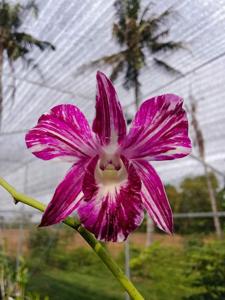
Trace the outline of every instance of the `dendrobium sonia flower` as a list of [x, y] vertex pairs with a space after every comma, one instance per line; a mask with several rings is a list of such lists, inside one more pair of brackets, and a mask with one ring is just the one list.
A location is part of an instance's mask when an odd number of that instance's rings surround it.
[[45, 160], [60, 158], [64, 160], [70, 160], [73, 164], [63, 180], [58, 186], [42, 218], [41, 227], [61, 222], [75, 210], [84, 227], [94, 234], [98, 240], [117, 242], [125, 240], [129, 234], [139, 226], [143, 219], [145, 210], [159, 228], [170, 234], [173, 230], [173, 219], [171, 209], [162, 183], [150, 161], [170, 160], [183, 157], [189, 154], [191, 150], [191, 144], [188, 134], [188, 123], [185, 111], [182, 107], [183, 101], [180, 97], [173, 94], [168, 94], [155, 97], [148, 100], [143, 103], [135, 116], [128, 133], [126, 133], [126, 122], [115, 90], [110, 80], [103, 73], [97, 72], [96, 115], [91, 129], [84, 115], [76, 106], [69, 104], [64, 104], [53, 107], [50, 112], [41, 116], [36, 126], [26, 134], [26, 143], [35, 156]]

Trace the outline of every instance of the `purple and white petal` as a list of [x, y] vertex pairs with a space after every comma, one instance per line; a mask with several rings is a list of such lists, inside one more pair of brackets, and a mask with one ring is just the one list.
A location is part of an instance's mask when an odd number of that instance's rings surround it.
[[137, 158], [144, 158], [148, 160], [169, 160], [183, 157], [187, 155], [191, 152], [191, 142], [188, 136], [188, 122], [185, 110], [182, 107], [183, 99], [178, 96], [171, 94], [165, 94], [145, 101], [141, 106], [132, 123], [130, 131], [123, 143], [122, 148], [122, 152], [126, 157], [134, 159]]
[[92, 129], [96, 133], [99, 138], [101, 144], [104, 145], [120, 143], [123, 139], [126, 134], [126, 123], [121, 106], [119, 102], [117, 94], [111, 81], [102, 73], [98, 71], [97, 76], [97, 84], [96, 107], [96, 116], [94, 120]]
[[73, 165], [61, 183], [57, 187], [53, 197], [46, 209], [42, 217], [40, 226], [46, 226], [58, 223], [64, 220], [68, 216], [76, 209], [80, 202], [83, 197], [82, 189], [82, 185], [85, 172], [85, 168], [87, 161], [81, 160], [74, 165]]
[[90, 163], [87, 168], [86, 174], [84, 178], [83, 186], [84, 200], [81, 201], [77, 210], [81, 223], [90, 231], [95, 235], [97, 239], [104, 241], [120, 242], [125, 240], [129, 234], [139, 226], [143, 219], [143, 206], [140, 193], [141, 187], [141, 181], [134, 168], [126, 159], [123, 159], [123, 166], [117, 178], [115, 175], [111, 181], [107, 181], [107, 176], [104, 175], [98, 168], [98, 157], [95, 157]]
[[135, 160], [134, 165], [136, 170], [142, 181], [142, 199], [144, 206], [147, 211], [149, 215], [158, 227], [162, 230], [168, 233], [173, 233], [173, 217], [171, 208], [163, 185], [160, 178], [154, 169], [147, 161], [143, 160]]
[[26, 143], [34, 155], [42, 159], [47, 160], [57, 158], [74, 162], [80, 158], [91, 156], [96, 153], [94, 149], [95, 148], [91, 130], [89, 125], [84, 115], [76, 106], [68, 104], [63, 104], [52, 108], [49, 113], [42, 115], [38, 121], [38, 124], [26, 134]]

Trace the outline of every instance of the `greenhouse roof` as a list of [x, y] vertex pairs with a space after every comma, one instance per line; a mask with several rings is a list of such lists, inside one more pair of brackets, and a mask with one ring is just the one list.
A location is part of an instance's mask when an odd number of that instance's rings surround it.
[[[54, 105], [62, 103], [72, 103], [78, 106], [85, 114], [91, 123], [94, 115], [96, 81], [95, 76], [97, 69], [93, 67], [84, 71], [79, 71], [79, 67], [104, 56], [114, 53], [119, 49], [112, 38], [111, 31], [115, 13], [112, 0], [107, 1], [99, 0], [56, 1], [50, 0], [44, 1], [38, 0], [40, 12], [37, 21], [30, 14], [26, 17], [23, 29], [41, 39], [51, 41], [56, 47], [56, 51], [42, 53], [35, 49], [33, 54], [43, 73], [43, 78], [35, 71], [22, 69], [22, 65], [18, 62], [16, 66], [17, 90], [15, 102], [13, 104], [10, 97], [11, 78], [7, 63], [4, 67], [4, 108], [2, 129], [0, 135], [0, 175], [4, 177], [18, 189], [45, 201], [50, 199], [58, 182], [64, 177], [68, 164], [58, 162], [42, 161], [36, 158], [27, 150], [24, 140], [24, 136], [28, 129], [35, 125], [39, 116], [50, 109]], [[189, 0], [179, 1], [156, 1], [154, 12], [161, 12], [172, 5], [178, 14], [171, 21], [171, 39], [178, 41], [184, 41], [188, 50], [180, 50], [173, 54], [163, 54], [159, 57], [165, 60], [180, 71], [181, 75], [171, 75], [154, 66], [151, 56], [147, 61], [147, 65], [141, 74], [141, 92], [143, 100], [155, 95], [168, 92], [177, 94], [183, 97], [188, 107], [190, 95], [195, 98], [198, 104], [198, 119], [204, 134], [206, 149], [206, 161], [225, 175], [225, 40], [224, 36], [225, 22], [225, 8], [224, 1], [202, 0], [193, 1]], [[202, 173], [202, 167], [200, 163], [191, 157], [178, 160], [154, 164], [165, 183], [176, 183], [186, 176], [194, 176]], [[134, 115], [135, 109], [133, 91], [126, 91], [122, 85], [123, 80], [121, 75], [115, 83], [120, 100], [127, 114]], [[102, 66], [101, 70], [109, 75], [111, 71], [110, 67]], [[6, 200], [1, 208], [6, 210], [9, 206]], [[0, 195], [7, 195], [1, 189]]]

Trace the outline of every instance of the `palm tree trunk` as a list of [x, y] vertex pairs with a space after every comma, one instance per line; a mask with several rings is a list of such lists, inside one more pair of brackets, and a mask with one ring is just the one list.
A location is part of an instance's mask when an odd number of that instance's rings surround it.
[[213, 214], [214, 227], [215, 227], [217, 237], [220, 238], [222, 238], [222, 233], [220, 221], [218, 215], [217, 216], [218, 210], [215, 195], [212, 184], [209, 174], [207, 164], [206, 166], [204, 159], [203, 161], [204, 169], [206, 178], [208, 191], [211, 204], [211, 206]]
[[9, 66], [11, 71], [12, 83], [12, 92], [11, 94], [12, 108], [15, 102], [16, 89], [16, 85], [15, 70], [13, 62], [11, 59], [8, 59]]
[[196, 137], [197, 144], [198, 148], [199, 156], [201, 160], [202, 166], [203, 164], [206, 179], [207, 183], [207, 187], [212, 210], [213, 214], [214, 227], [215, 227], [216, 234], [218, 238], [222, 238], [222, 233], [221, 226], [219, 218], [217, 214], [218, 212], [216, 200], [211, 180], [209, 175], [208, 168], [205, 161], [205, 150], [204, 139], [202, 131], [199, 125], [198, 120], [196, 115], [197, 109], [197, 105], [193, 96], [191, 95], [190, 94], [191, 106], [191, 110], [192, 124]]
[[1, 130], [2, 122], [3, 106], [3, 86], [2, 82], [3, 74], [3, 48], [0, 42], [0, 132]]
[[135, 92], [135, 101], [136, 111], [138, 110], [140, 102], [140, 87], [138, 79], [138, 76], [136, 76], [135, 79], [135, 84], [134, 88]]

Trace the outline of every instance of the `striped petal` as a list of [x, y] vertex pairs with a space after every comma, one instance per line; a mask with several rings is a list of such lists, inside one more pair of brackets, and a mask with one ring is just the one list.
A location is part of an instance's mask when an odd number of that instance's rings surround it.
[[120, 242], [126, 239], [129, 233], [136, 229], [141, 223], [143, 219], [143, 206], [140, 193], [141, 187], [141, 182], [133, 166], [127, 160], [123, 159], [123, 165], [125, 169], [120, 171], [123, 172], [123, 175], [118, 182], [115, 178], [109, 182], [105, 179], [101, 180], [97, 174], [98, 170], [98, 157], [95, 157], [90, 163], [87, 168], [86, 174], [84, 178], [83, 186], [84, 200], [82, 200], [77, 210], [81, 223], [100, 240], [107, 241]]
[[167, 197], [165, 191], [164, 187], [158, 175], [154, 169], [147, 161], [143, 160], [135, 160], [134, 164], [136, 170], [142, 181], [142, 200], [145, 208], [150, 216], [158, 227], [162, 230], [168, 233], [173, 233], [173, 220], [172, 211]]
[[40, 226], [46, 226], [58, 223], [62, 221], [76, 209], [81, 200], [83, 196], [82, 189], [82, 184], [85, 172], [85, 166], [87, 161], [80, 160], [79, 162], [72, 166], [72, 167], [67, 174], [61, 183], [57, 187], [53, 197], [43, 215], [42, 220]]
[[126, 134], [126, 124], [122, 109], [120, 104], [115, 90], [110, 80], [102, 73], [98, 71], [97, 76], [97, 84], [96, 107], [96, 115], [95, 119], [93, 123], [93, 131], [98, 135], [101, 145], [115, 144], [117, 141], [119, 144]]
[[83, 114], [76, 106], [68, 104], [59, 105], [51, 109], [49, 113], [42, 115], [38, 121], [37, 125], [26, 134], [26, 143], [34, 155], [42, 159], [47, 160], [58, 157], [65, 160], [73, 161], [73, 162], [77, 160], [77, 158], [81, 158], [93, 155], [94, 151], [94, 145], [91, 130], [87, 121]]
[[182, 107], [183, 101], [181, 97], [171, 94], [159, 96], [143, 102], [132, 123], [130, 131], [123, 144], [123, 154], [129, 158], [145, 158], [149, 160], [169, 160], [183, 157], [189, 154], [191, 150], [191, 142], [188, 136], [188, 122], [186, 114]]

